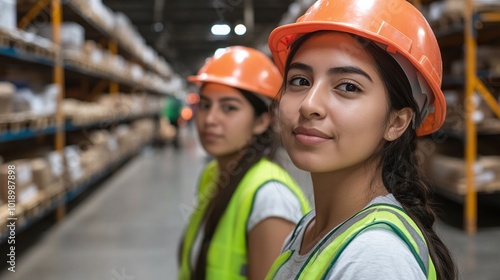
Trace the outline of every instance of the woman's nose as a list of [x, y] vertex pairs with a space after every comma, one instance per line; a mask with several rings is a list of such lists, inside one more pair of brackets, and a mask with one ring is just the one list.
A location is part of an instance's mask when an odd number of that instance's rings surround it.
[[325, 91], [329, 90], [321, 83], [316, 83], [312, 85], [306, 96], [300, 105], [299, 111], [305, 118], [310, 119], [316, 118], [319, 119], [324, 118], [326, 111], [324, 106], [326, 101], [325, 97]]
[[204, 118], [206, 124], [213, 124], [217, 123], [219, 117], [218, 116], [218, 111], [215, 105], [210, 106], [206, 111], [205, 116]]

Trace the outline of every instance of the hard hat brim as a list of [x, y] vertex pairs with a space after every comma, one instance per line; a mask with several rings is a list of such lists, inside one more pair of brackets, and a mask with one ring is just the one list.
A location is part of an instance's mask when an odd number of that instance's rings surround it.
[[193, 76], [188, 76], [187, 80], [192, 83], [193, 83], [199, 87], [206, 83], [216, 83], [228, 86], [239, 89], [245, 90], [254, 93], [263, 95], [269, 99], [273, 99], [277, 94], [272, 88], [267, 90], [261, 89], [261, 91], [257, 93], [253, 91], [256, 86], [244, 83], [243, 82], [232, 77], [218, 77], [211, 75], [195, 75], [197, 76], [191, 75]]

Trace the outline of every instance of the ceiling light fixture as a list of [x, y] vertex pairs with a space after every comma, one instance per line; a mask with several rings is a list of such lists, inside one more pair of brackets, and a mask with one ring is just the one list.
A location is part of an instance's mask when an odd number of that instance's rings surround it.
[[211, 31], [213, 35], [222, 36], [227, 35], [230, 33], [231, 29], [228, 24], [214, 24], [211, 29]]
[[237, 35], [241, 35], [240, 36], [245, 34], [247, 30], [246, 26], [242, 24], [239, 24], [235, 26], [234, 31]]

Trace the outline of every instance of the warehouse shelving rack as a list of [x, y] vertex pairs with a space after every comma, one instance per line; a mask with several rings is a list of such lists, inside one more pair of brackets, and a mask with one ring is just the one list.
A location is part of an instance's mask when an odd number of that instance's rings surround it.
[[471, 235], [476, 233], [477, 229], [477, 195], [475, 185], [474, 165], [477, 158], [477, 131], [472, 115], [475, 109], [475, 104], [473, 98], [476, 91], [480, 94], [496, 115], [500, 119], [500, 107], [487, 87], [477, 76], [476, 71], [477, 26], [481, 22], [489, 21], [496, 22], [500, 22], [500, 13], [496, 12], [488, 12], [478, 13], [474, 12], [472, 0], [467, 0], [464, 12], [465, 26], [465, 53], [466, 69], [465, 92], [465, 101], [466, 111], [465, 115], [466, 125], [466, 146], [465, 144], [467, 192], [465, 199], [465, 223], [466, 231]]
[[[89, 70], [74, 64], [64, 58], [60, 42], [61, 35], [60, 31], [64, 12], [68, 14], [94, 36], [101, 38], [100, 45], [106, 45], [111, 54], [122, 54], [124, 58], [137, 64], [165, 80], [172, 78], [169, 74], [142, 60], [139, 54], [133, 52], [130, 48], [111, 33], [106, 31], [97, 24], [85, 16], [71, 1], [49, 0], [39, 0], [18, 23], [18, 27], [21, 29], [29, 25], [37, 16], [41, 12], [50, 7], [50, 17], [53, 34], [52, 40], [55, 47], [55, 52], [53, 56], [46, 56], [33, 52], [28, 48], [20, 48], [13, 43], [9, 43], [9, 38], [0, 38], [0, 59], [3, 61], [7, 60], [11, 63], [26, 65], [37, 67], [47, 72], [51, 69], [54, 84], [58, 86], [59, 92], [55, 118], [49, 120], [44, 126], [36, 127], [25, 124], [14, 130], [9, 129], [10, 124], [0, 123], [0, 143], [11, 142], [41, 136], [54, 136], [54, 150], [62, 152], [66, 145], [66, 132], [95, 128], [103, 128], [103, 122], [109, 125], [148, 118], [153, 119], [158, 117], [159, 112], [108, 119], [83, 125], [77, 125], [63, 117], [61, 105], [65, 95], [65, 82], [69, 77], [82, 77], [84, 86], [92, 96], [108, 87], [111, 94], [117, 94], [122, 87], [133, 91], [138, 88], [151, 94], [162, 95], [170, 94], [167, 89], [152, 88], [142, 84], [138, 84], [116, 75]], [[28, 228], [33, 223], [41, 219], [55, 210], [57, 221], [64, 217], [66, 204], [74, 199], [91, 186], [111, 173], [137, 154], [138, 149], [111, 163], [104, 169], [65, 191], [60, 195], [52, 197], [42, 211], [33, 212], [34, 209], [23, 209], [24, 212], [32, 211], [30, 215], [23, 216], [21, 227], [17, 229], [18, 232]], [[0, 231], [0, 244], [6, 240], [2, 236], [5, 226]]]
[[[498, 38], [498, 29], [500, 25], [500, 11], [484, 9], [478, 10], [474, 8], [473, 0], [464, 0], [465, 6], [461, 20], [457, 20], [457, 15], [455, 15], [451, 25], [444, 28], [433, 29], [441, 47], [464, 47], [463, 54], [466, 70], [463, 79], [447, 76], [443, 76], [443, 87], [464, 88], [464, 100], [465, 108], [463, 116], [465, 123], [465, 131], [456, 131], [444, 129], [440, 132], [464, 142], [464, 152], [466, 179], [466, 190], [465, 194], [456, 193], [446, 188], [436, 186], [436, 190], [447, 197], [464, 204], [463, 218], [464, 222], [464, 231], [473, 236], [477, 230], [477, 222], [478, 196], [496, 196], [500, 192], [480, 192], [476, 189], [474, 168], [477, 158], [478, 145], [477, 145], [478, 137], [500, 135], [500, 132], [488, 132], [478, 131], [472, 115], [476, 109], [474, 99], [477, 92], [489, 106], [496, 116], [500, 119], [500, 107], [485, 83], [481, 81], [487, 78], [491, 78], [490, 74], [478, 71], [476, 65], [477, 58], [476, 53], [479, 36], [483, 42], [490, 42]], [[435, 2], [435, 0], [412, 0], [411, 3], [420, 9], [424, 6]]]
[[[0, 134], [0, 143], [4, 143], [19, 140], [31, 138], [43, 135], [47, 136], [55, 134], [58, 128], [54, 125], [49, 125], [46, 127], [37, 129], [29, 128], [22, 128], [15, 131], [8, 131]], [[103, 121], [89, 123], [84, 125], [78, 125], [71, 122], [70, 120], [66, 120], [64, 128], [65, 132], [86, 129], [99, 128], [103, 127]], [[152, 113], [150, 114], [141, 114], [139, 115], [120, 118], [107, 119], [105, 122], [111, 124], [121, 123], [128, 122], [141, 119], [154, 118], [158, 116], [158, 114]]]

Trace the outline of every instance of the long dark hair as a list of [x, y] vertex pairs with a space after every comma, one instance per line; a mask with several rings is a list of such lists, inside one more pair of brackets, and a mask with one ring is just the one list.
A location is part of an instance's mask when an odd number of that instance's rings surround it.
[[[247, 146], [242, 152], [242, 156], [235, 166], [231, 166], [227, 172], [226, 180], [219, 180], [217, 190], [210, 202], [206, 212], [204, 234], [202, 245], [192, 277], [192, 279], [200, 280], [205, 279], [206, 273], [207, 256], [210, 242], [221, 218], [227, 207], [232, 196], [243, 177], [251, 167], [264, 157], [273, 159], [277, 147], [276, 136], [272, 125], [270, 125], [267, 130], [250, 141]], [[243, 96], [247, 99], [254, 109], [254, 117], [256, 118], [267, 112], [270, 112], [269, 108], [266, 103], [255, 94], [245, 90], [239, 89]]]
[[[426, 239], [430, 255], [434, 263], [438, 279], [444, 279], [449, 280], [456, 279], [457, 275], [456, 267], [449, 251], [437, 234], [433, 227], [436, 217], [435, 213], [429, 201], [430, 190], [422, 175], [417, 155], [417, 137], [415, 129], [411, 129], [412, 123], [397, 140], [391, 142], [386, 141], [381, 150], [376, 152], [372, 158], [380, 159], [380, 166], [382, 170], [382, 177], [385, 188], [400, 202], [406, 213], [416, 222]], [[421, 122], [421, 113], [417, 104], [412, 95], [411, 87], [406, 75], [400, 66], [392, 56], [373, 42], [360, 37], [354, 36], [357, 41], [373, 58], [376, 64], [376, 68], [384, 83], [389, 99], [389, 112], [402, 109], [407, 107], [413, 110], [415, 116], [416, 128]], [[290, 53], [287, 59], [285, 70], [285, 77], [281, 92], [285, 89], [286, 76], [292, 59], [302, 44], [313, 35], [326, 31], [319, 31], [304, 35], [292, 43]]]

